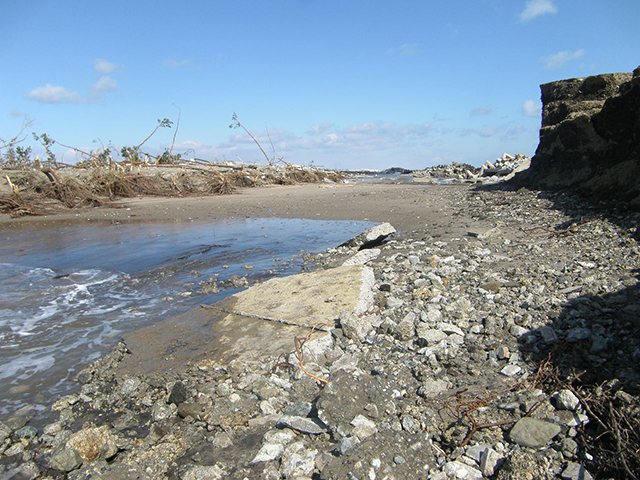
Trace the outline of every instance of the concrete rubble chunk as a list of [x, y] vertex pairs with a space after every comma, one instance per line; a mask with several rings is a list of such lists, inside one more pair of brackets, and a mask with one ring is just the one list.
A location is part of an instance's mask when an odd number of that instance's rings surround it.
[[382, 250], [373, 248], [372, 249], [362, 250], [343, 262], [342, 266], [363, 265], [379, 256]]
[[479, 480], [483, 478], [482, 473], [478, 470], [466, 464], [456, 460], [451, 462], [446, 463], [443, 470], [447, 475], [448, 479], [449, 478], [460, 480]]
[[311, 419], [303, 417], [288, 415], [283, 415], [280, 419], [278, 423], [279, 426], [284, 426], [305, 433], [318, 435], [317, 434], [325, 433], [328, 429], [317, 419]]
[[284, 451], [285, 447], [282, 443], [264, 443], [256, 455], [250, 463], [254, 464], [262, 462], [266, 462], [274, 460], [280, 457]]
[[534, 448], [545, 446], [550, 443], [553, 438], [561, 432], [561, 426], [546, 421], [528, 417], [523, 417], [516, 423], [509, 434], [512, 441], [522, 446]]
[[95, 428], [87, 428], [80, 431], [71, 436], [67, 443], [67, 448], [73, 449], [84, 461], [92, 462], [98, 459], [108, 459], [114, 456], [118, 451], [115, 437], [107, 425]]
[[481, 455], [480, 466], [482, 473], [485, 477], [490, 477], [494, 475], [499, 464], [502, 460], [503, 457], [491, 448], [487, 448]]
[[396, 232], [396, 230], [390, 223], [385, 222], [370, 229], [340, 245], [353, 248], [357, 248], [361, 250], [377, 246], [381, 243], [388, 237]]
[[577, 463], [573, 462], [569, 462], [566, 468], [561, 474], [561, 478], [567, 480], [593, 480], [593, 476], [581, 465]]
[[553, 398], [555, 399], [557, 407], [562, 409], [567, 410], [575, 411], [581, 403], [577, 397], [571, 390], [564, 389], [554, 395]]

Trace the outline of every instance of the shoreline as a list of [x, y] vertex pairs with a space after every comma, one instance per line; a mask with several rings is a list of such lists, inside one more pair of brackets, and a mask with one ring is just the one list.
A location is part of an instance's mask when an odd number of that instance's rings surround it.
[[[118, 375], [118, 366], [129, 353], [125, 344], [78, 375], [82, 393], [59, 399], [52, 408], [61, 418], [27, 439], [17, 427], [3, 441], [4, 455], [15, 459], [15, 468], [61, 473], [65, 479], [93, 473], [118, 478], [344, 478], [350, 473], [358, 478], [517, 478], [528, 473], [540, 478], [584, 478], [611, 467], [605, 439], [596, 441], [597, 425], [592, 413], [599, 405], [583, 388], [608, 381], [602, 394], [625, 413], [637, 406], [638, 371], [634, 371], [633, 306], [640, 296], [633, 271], [639, 265], [640, 251], [632, 235], [638, 219], [635, 214], [615, 218], [569, 195], [539, 195], [535, 192], [473, 191], [473, 187], [360, 184], [349, 187], [288, 186], [252, 189], [231, 197], [127, 200], [127, 207], [36, 219], [43, 221], [106, 220], [213, 219], [218, 215], [387, 221], [399, 230], [364, 264], [375, 273], [375, 308], [354, 317], [340, 315], [340, 323], [324, 343], [305, 353], [306, 366], [328, 380], [327, 387], [296, 368], [296, 354], [223, 364], [200, 362], [185, 369], [148, 375]], [[357, 252], [341, 246], [311, 257], [320, 270], [336, 267]], [[551, 356], [557, 344], [587, 345], [588, 355]], [[544, 371], [545, 357], [559, 368], [587, 369], [580, 381], [565, 376], [569, 370]], [[86, 459], [84, 446], [100, 453]], [[607, 345], [624, 350], [623, 355], [607, 350]], [[467, 405], [475, 406], [468, 415], [459, 413]]]

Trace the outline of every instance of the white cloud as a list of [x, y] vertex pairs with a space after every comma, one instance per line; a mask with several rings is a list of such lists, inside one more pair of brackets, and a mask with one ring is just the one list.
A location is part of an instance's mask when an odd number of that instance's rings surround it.
[[492, 112], [492, 107], [489, 105], [484, 105], [482, 106], [476, 107], [475, 109], [471, 110], [470, 115], [470, 116], [474, 116], [487, 115]]
[[546, 57], [543, 57], [541, 60], [545, 63], [544, 70], [554, 70], [562, 68], [565, 64], [571, 61], [579, 58], [583, 56], [585, 52], [585, 49], [579, 49], [574, 52], [566, 51], [562, 51]]
[[162, 61], [162, 65], [163, 67], [172, 68], [179, 68], [191, 65], [194, 62], [191, 60], [180, 60], [173, 58], [167, 58]]
[[522, 112], [524, 116], [540, 118], [541, 114], [541, 105], [533, 100], [526, 100], [522, 106]]
[[81, 103], [83, 100], [81, 96], [78, 92], [66, 89], [65, 87], [59, 86], [53, 86], [48, 84], [43, 87], [37, 87], [26, 94], [27, 98], [43, 103], [48, 103], [52, 104], [61, 103]]
[[386, 53], [388, 55], [396, 55], [405, 56], [416, 55], [418, 52], [418, 44], [404, 44], [397, 47], [393, 47], [387, 50]]
[[528, 0], [525, 4], [525, 8], [520, 15], [520, 19], [523, 23], [531, 20], [539, 16], [546, 14], [553, 14], [557, 13], [557, 8], [554, 4], [552, 0]]
[[90, 92], [87, 97], [86, 101], [94, 101], [102, 97], [104, 93], [109, 92], [116, 91], [118, 87], [117, 81], [108, 76], [102, 76], [96, 83], [90, 86]]
[[94, 62], [94, 70], [98, 73], [102, 75], [107, 75], [113, 73], [118, 67], [118, 66], [106, 60], [102, 59], [96, 59]]

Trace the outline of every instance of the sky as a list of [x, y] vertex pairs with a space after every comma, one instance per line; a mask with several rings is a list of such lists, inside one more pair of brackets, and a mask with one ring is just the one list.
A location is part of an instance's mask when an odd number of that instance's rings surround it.
[[[28, 132], [44, 133], [61, 144], [91, 151], [111, 144], [115, 150], [140, 144], [165, 117], [174, 123], [170, 128], [161, 128], [141, 148], [154, 156], [168, 149], [191, 158], [265, 163], [265, 158], [245, 130], [229, 128], [234, 114], [262, 145], [269, 156], [288, 163], [345, 169], [382, 169], [395, 166], [416, 169], [455, 162], [478, 166], [505, 153], [533, 155], [538, 143], [541, 110], [539, 85], [556, 80], [604, 73], [632, 71], [640, 65], [640, 0], [463, 0], [444, 2], [397, 0], [248, 0], [242, 1], [0, 0], [0, 66], [0, 140], [13, 138], [26, 120], [31, 122]], [[79, 157], [70, 149], [55, 145], [58, 160], [74, 164]], [[42, 156], [43, 151], [30, 137], [24, 142]]]

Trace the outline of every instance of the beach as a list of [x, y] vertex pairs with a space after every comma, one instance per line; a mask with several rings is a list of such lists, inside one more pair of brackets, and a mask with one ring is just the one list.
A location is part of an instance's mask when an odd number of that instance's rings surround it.
[[2, 218], [4, 230], [31, 224], [46, 229], [53, 224], [83, 222], [203, 221], [226, 218], [300, 218], [388, 222], [393, 228], [371, 242], [350, 243], [307, 256], [308, 273], [269, 280], [213, 305], [205, 305], [124, 337], [111, 353], [77, 373], [79, 392], [57, 399], [50, 408], [55, 419], [38, 428], [32, 411], [16, 412], [0, 425], [5, 472], [21, 472], [31, 478], [79, 478], [90, 474], [105, 478], [426, 478], [584, 478], [611, 468], [608, 439], [599, 439], [599, 422], [619, 422], [621, 417], [606, 417], [607, 401], [628, 419], [634, 418], [639, 374], [634, 362], [639, 346], [636, 338], [637, 268], [640, 253], [634, 237], [638, 214], [591, 204], [569, 194], [458, 185], [350, 183], [276, 186], [243, 190], [233, 196], [126, 199], [120, 205], [13, 220]]

